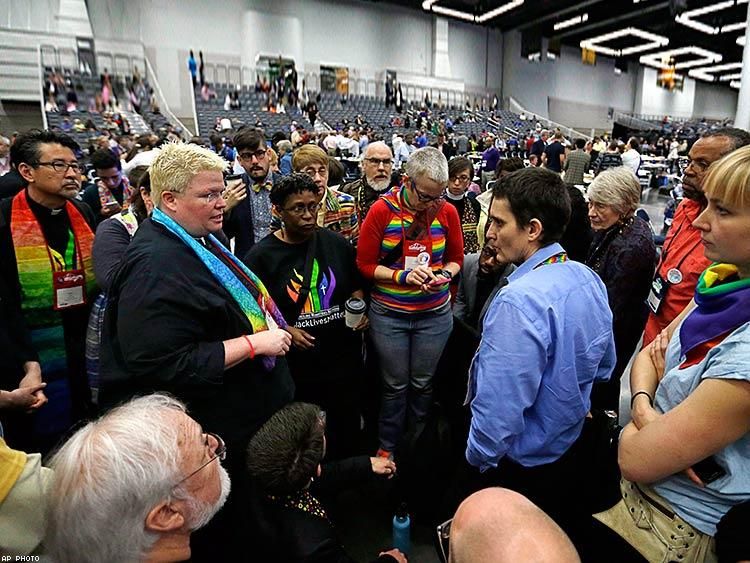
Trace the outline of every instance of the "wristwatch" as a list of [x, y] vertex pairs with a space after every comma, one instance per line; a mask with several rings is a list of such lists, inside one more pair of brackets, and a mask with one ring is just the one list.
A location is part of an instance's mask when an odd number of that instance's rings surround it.
[[442, 269], [440, 272], [441, 275], [449, 279], [450, 280], [452, 280], [453, 276], [452, 272], [446, 269]]

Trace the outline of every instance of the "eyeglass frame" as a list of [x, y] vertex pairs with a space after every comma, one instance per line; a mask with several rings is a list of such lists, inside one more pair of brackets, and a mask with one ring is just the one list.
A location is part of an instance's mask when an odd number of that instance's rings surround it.
[[371, 157], [362, 159], [365, 161], [374, 166], [378, 169], [381, 165], [385, 168], [389, 167], [393, 167], [392, 159], [378, 159]]
[[239, 159], [248, 161], [255, 157], [259, 161], [268, 157], [267, 149], [261, 148], [248, 154], [247, 152], [242, 152], [238, 151], [237, 155]]
[[[296, 216], [300, 217], [304, 216], [306, 211], [310, 213], [314, 218], [323, 206], [323, 202], [318, 203], [310, 206], [303, 206], [301, 203], [293, 208], [289, 208], [283, 207], [281, 209], [286, 212], [290, 213]], [[297, 209], [298, 207], [303, 209]]]
[[210, 432], [204, 432], [204, 435], [212, 437], [216, 440], [218, 444], [213, 456], [194, 471], [189, 474], [176, 483], [173, 488], [177, 487], [199, 472], [215, 460], [224, 461], [226, 458], [227, 446], [223, 439], [217, 434]]
[[419, 201], [423, 203], [432, 203], [440, 200], [446, 198], [446, 189], [438, 196], [432, 196], [426, 195], [420, 191], [415, 182], [412, 182], [411, 187], [416, 194]]
[[[72, 167], [79, 175], [83, 169], [81, 165], [78, 161], [72, 163], [68, 163], [64, 161], [55, 161], [43, 162], [40, 161], [29, 164], [33, 167], [44, 166], [50, 166], [56, 173], [65, 175]], [[64, 170], [57, 169], [62, 166], [66, 166]]]
[[[215, 202], [223, 196], [226, 190], [224, 189], [220, 191], [212, 191], [207, 194], [202, 195], [198, 195], [192, 196], [198, 199], [203, 200], [204, 204], [208, 205], [217, 203]], [[187, 194], [184, 192], [178, 192], [171, 190], [164, 190], [174, 194], [183, 196]]]
[[437, 551], [442, 563], [447, 563], [448, 561], [450, 541], [450, 534], [453, 518], [450, 518], [436, 527], [437, 539], [437, 546], [436, 551]]

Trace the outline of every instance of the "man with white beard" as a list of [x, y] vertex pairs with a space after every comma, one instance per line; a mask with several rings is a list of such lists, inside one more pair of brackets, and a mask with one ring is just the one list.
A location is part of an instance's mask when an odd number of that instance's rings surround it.
[[372, 204], [389, 188], [391, 180], [393, 153], [386, 143], [380, 141], [368, 144], [361, 162], [362, 177], [342, 187], [341, 191], [353, 196], [355, 200], [357, 214], [361, 225]]
[[167, 395], [155, 394], [131, 400], [77, 431], [54, 456], [51, 463], [55, 473], [49, 496], [48, 528], [45, 543], [51, 559], [59, 563], [140, 562], [161, 562], [182, 561], [190, 558], [190, 536], [193, 531], [207, 524], [223, 505], [230, 491], [230, 478], [220, 462], [225, 458], [226, 448], [221, 437], [203, 430], [186, 412], [184, 404]]

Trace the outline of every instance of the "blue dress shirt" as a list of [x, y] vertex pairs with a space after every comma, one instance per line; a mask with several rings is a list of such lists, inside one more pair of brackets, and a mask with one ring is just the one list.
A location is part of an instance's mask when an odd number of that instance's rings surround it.
[[495, 296], [485, 316], [481, 343], [471, 366], [467, 400], [471, 405], [472, 417], [466, 455], [468, 462], [482, 471], [495, 467], [505, 455], [518, 464], [528, 467], [550, 463], [560, 458], [580, 435], [585, 417], [590, 408], [590, 395], [593, 383], [609, 379], [616, 361], [612, 328], [612, 319], [605, 286], [597, 275], [585, 265], [572, 261], [541, 265], [544, 261], [564, 251], [556, 242], [537, 251], [509, 276], [509, 283]]

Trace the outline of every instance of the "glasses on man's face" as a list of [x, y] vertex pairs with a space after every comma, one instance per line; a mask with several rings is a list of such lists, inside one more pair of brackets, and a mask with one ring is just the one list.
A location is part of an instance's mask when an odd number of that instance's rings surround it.
[[38, 162], [32, 165], [35, 167], [42, 166], [47, 166], [52, 168], [56, 173], [61, 174], [65, 174], [69, 169], [73, 169], [74, 173], [81, 174], [81, 165], [77, 162], [73, 162], [69, 163], [64, 161], [51, 161], [49, 162]]
[[392, 167], [392, 159], [381, 159], [375, 158], [369, 157], [371, 158], [365, 158], [364, 160], [373, 166], [379, 168], [382, 164], [382, 166], [387, 168]]
[[321, 203], [313, 204], [306, 206], [302, 204], [298, 204], [292, 207], [288, 208], [284, 208], [284, 211], [291, 213], [297, 216], [303, 216], [307, 212], [314, 216], [318, 213], [322, 206], [322, 201]]
[[250, 161], [254, 156], [258, 161], [264, 159], [267, 155], [266, 149], [259, 149], [253, 152], [247, 151], [239, 152], [239, 159], [244, 160]]
[[711, 163], [706, 162], [701, 160], [693, 160], [688, 157], [680, 158], [679, 165], [681, 170], [683, 174], [691, 167], [697, 173], [702, 173], [707, 170]]
[[219, 191], [212, 191], [207, 194], [195, 196], [197, 198], [203, 200], [206, 205], [211, 205], [216, 203], [223, 195], [225, 190]]
[[436, 547], [442, 563], [447, 563], [448, 559], [450, 540], [450, 532], [453, 518], [448, 520], [437, 526], [436, 530], [437, 534], [437, 545]]
[[202, 464], [202, 465], [179, 481], [175, 486], [175, 488], [196, 474], [215, 460], [224, 461], [226, 457], [226, 444], [220, 436], [214, 433], [207, 432], [205, 433], [206, 439], [205, 446], [209, 448], [209, 437], [213, 438], [218, 443], [212, 457]]
[[412, 188], [416, 194], [419, 201], [424, 203], [428, 203], [437, 201], [445, 197], [445, 190], [440, 195], [436, 196], [432, 196], [423, 192], [413, 183]]

